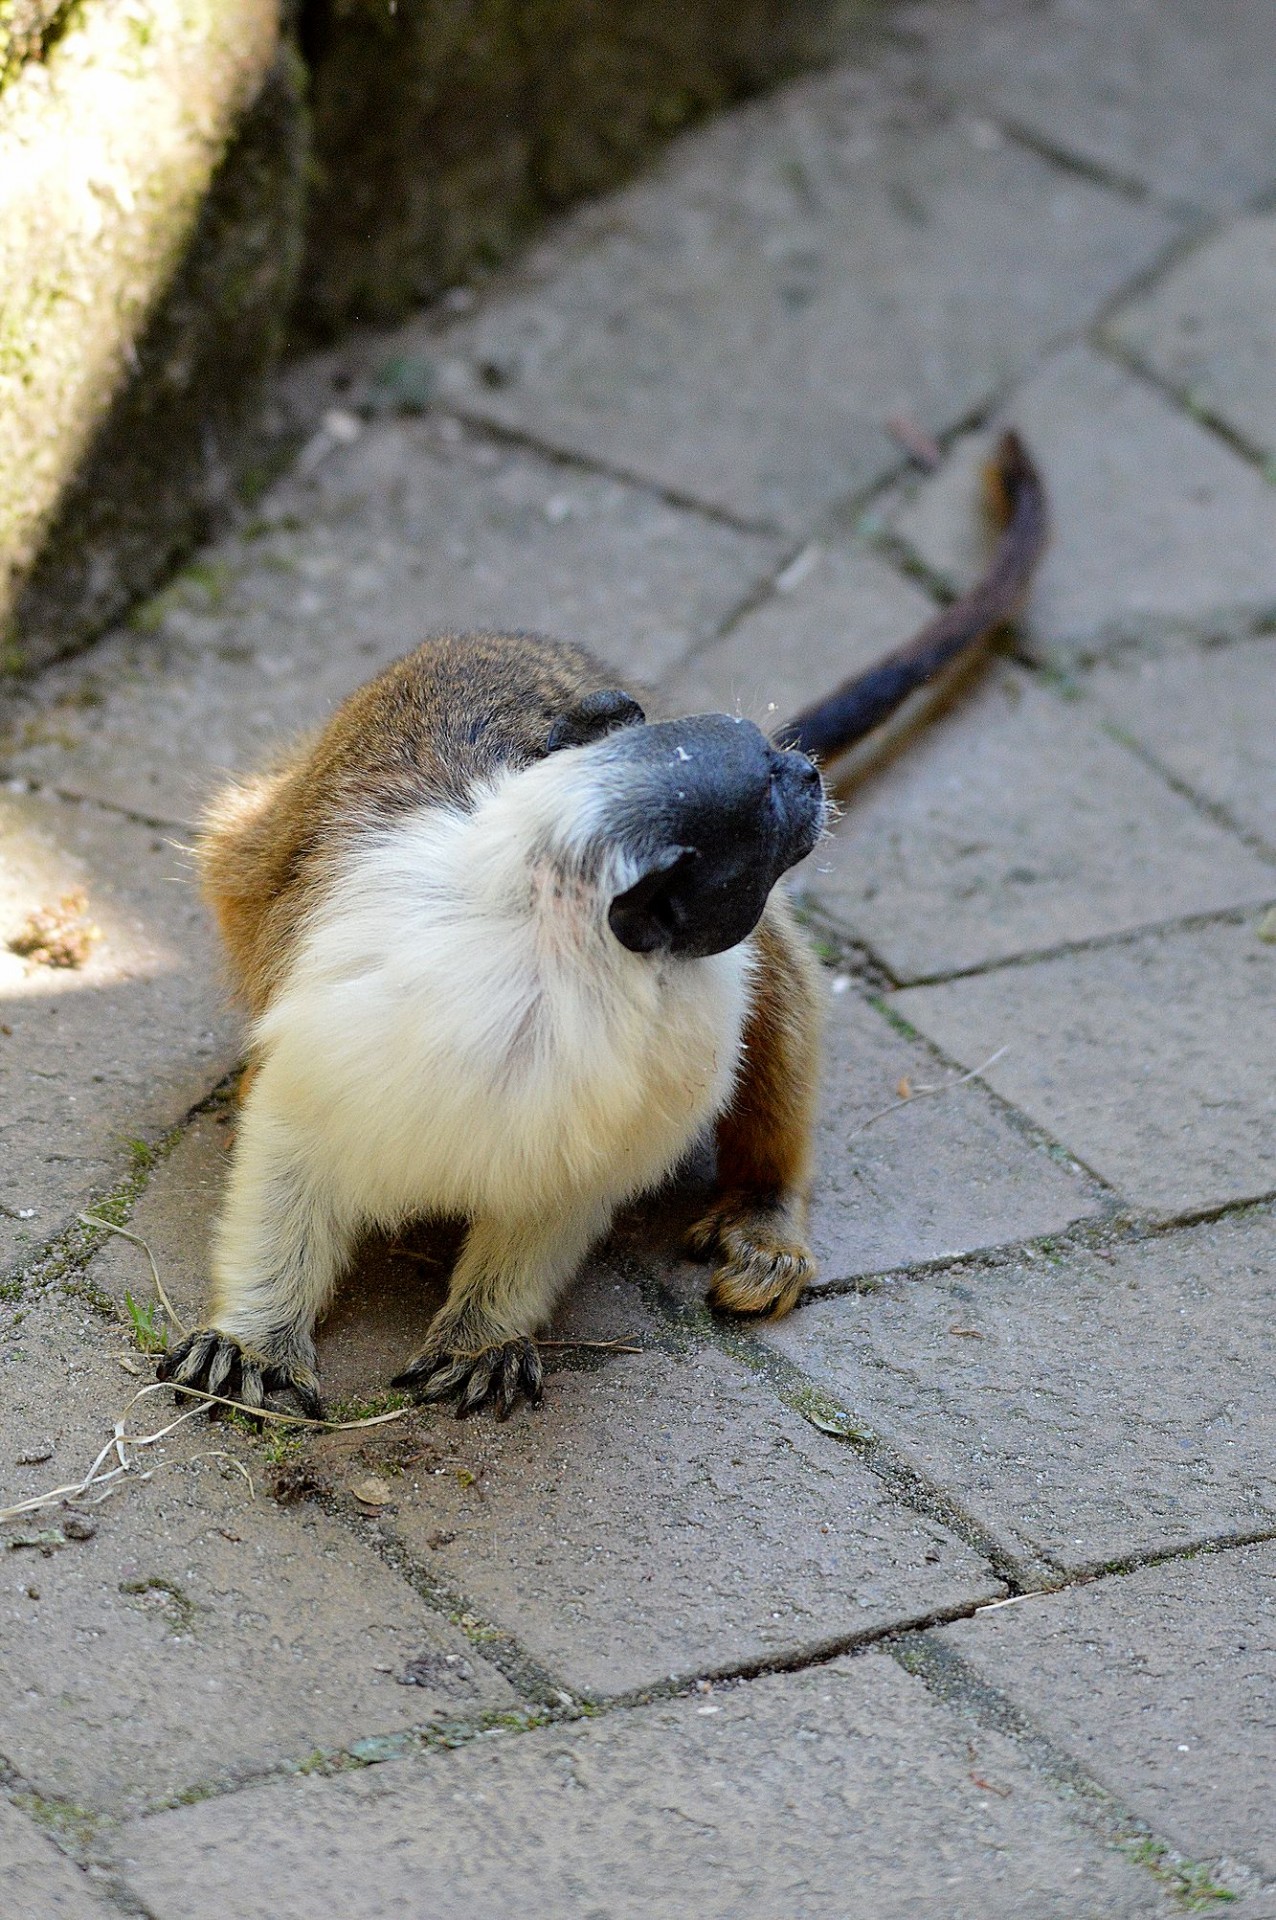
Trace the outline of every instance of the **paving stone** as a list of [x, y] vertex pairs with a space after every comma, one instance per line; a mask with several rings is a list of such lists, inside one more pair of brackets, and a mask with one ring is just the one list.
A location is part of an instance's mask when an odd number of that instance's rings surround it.
[[763, 1333], [764, 1338], [840, 1399], [855, 1418], [883, 1436], [1017, 1555], [1036, 1554], [1074, 1575], [1123, 1558], [1276, 1527], [1272, 1458], [1276, 1224], [1269, 1209], [1248, 1217], [1106, 1250], [1026, 1259], [991, 1270], [897, 1279], [873, 1294], [816, 1301]]
[[1120, 1800], [1190, 1857], [1244, 1860], [1267, 1880], [1276, 1877], [1276, 1829], [1271, 1818], [1272, 1781], [1276, 1774], [1276, 1549], [1270, 1543], [1137, 1570], [1128, 1575], [982, 1614], [940, 1634], [993, 1685], [1011, 1698]]
[[902, 458], [884, 423], [902, 412], [930, 432], [954, 425], [1028, 366], [1046, 344], [1082, 323], [1170, 239], [1174, 223], [999, 142], [927, 105], [890, 97], [873, 74], [848, 68], [798, 84], [686, 141], [648, 180], [571, 223], [530, 257], [517, 288], [439, 336], [422, 328], [421, 346], [442, 353], [441, 394], [465, 409], [748, 519], [802, 529], [829, 504], [886, 475]]
[[[514, 1703], [514, 1692], [457, 1630], [424, 1605], [407, 1581], [337, 1522], [310, 1508], [284, 1512], [267, 1494], [274, 1474], [263, 1446], [197, 1418], [159, 1448], [136, 1456], [154, 1478], [126, 1486], [102, 1506], [80, 1505], [95, 1534], [43, 1551], [13, 1542], [68, 1523], [66, 1510], [45, 1511], [0, 1527], [0, 1753], [40, 1795], [100, 1814], [152, 1805], [209, 1784], [225, 1785], [325, 1749]], [[57, 1294], [0, 1306], [0, 1504], [9, 1504], [81, 1477], [151, 1368], [119, 1326], [74, 1297]], [[175, 1417], [170, 1395], [155, 1392], [132, 1410], [129, 1431], [154, 1432]], [[433, 1676], [424, 1686], [398, 1684], [410, 1660]]]
[[[436, 1579], [575, 1689], [607, 1694], [762, 1658], [776, 1659], [998, 1590], [986, 1566], [941, 1528], [895, 1509], [846, 1449], [779, 1405], [767, 1383], [712, 1351], [674, 1352], [616, 1251], [595, 1255], [550, 1332], [554, 1340], [619, 1340], [639, 1353], [546, 1352], [552, 1376], [539, 1414], [524, 1410], [506, 1425], [422, 1410], [410, 1427], [428, 1461], [416, 1480], [404, 1473], [383, 1524]], [[320, 1340], [320, 1372], [329, 1395], [383, 1386], [416, 1347], [442, 1292], [447, 1259], [419, 1267], [374, 1248], [362, 1258]], [[148, 1241], [180, 1313], [194, 1317], [223, 1154], [210, 1121], [156, 1175], [131, 1224]], [[125, 1244], [98, 1264], [100, 1278], [116, 1298], [147, 1288], [143, 1257]], [[312, 1463], [325, 1484], [334, 1474], [330, 1448]]]
[[25, 1920], [102, 1920], [119, 1909], [98, 1899], [86, 1874], [72, 1864], [28, 1817], [0, 1798], [0, 1909]]
[[48, 674], [0, 749], [8, 769], [166, 821], [189, 821], [225, 771], [263, 764], [279, 740], [323, 720], [344, 693], [433, 632], [489, 626], [537, 630], [586, 642], [632, 679], [654, 680], [710, 634], [779, 556], [778, 544], [674, 509], [643, 491], [469, 436], [453, 421], [384, 421], [359, 430], [353, 415], [337, 414], [359, 437], [342, 446], [321, 428], [296, 474], [272, 491], [256, 529], [212, 549], [135, 619], [144, 631], [117, 633], [84, 662]]
[[1109, 326], [1109, 333], [1188, 397], [1196, 407], [1225, 422], [1244, 442], [1276, 456], [1276, 342], [1272, 337], [1271, 314], [1276, 304], [1276, 215], [1268, 214], [1235, 220], [1173, 269], [1153, 290], [1126, 308]]
[[1259, 937], [1256, 916], [1240, 922], [1180, 930], [892, 996], [891, 1005], [953, 1057], [974, 1068], [1004, 1045], [1008, 1050], [983, 1077], [1143, 1211], [1172, 1215], [1264, 1195], [1276, 1189], [1276, 1097], [1270, 1069], [1276, 996], [1276, 948]]
[[811, 1240], [824, 1284], [1052, 1232], [1097, 1210], [1099, 1195], [1076, 1171], [1019, 1134], [981, 1084], [969, 1083], [946, 1095], [899, 1104], [901, 1083], [918, 1090], [958, 1077], [938, 1065], [929, 1050], [903, 1037], [879, 1014], [850, 991], [829, 996], [822, 1103], [810, 1220]]
[[779, 1404], [769, 1384], [710, 1349], [678, 1354], [648, 1349], [609, 1357], [598, 1370], [559, 1373], [540, 1413], [508, 1422], [446, 1422], [451, 1469], [399, 1504], [393, 1524], [403, 1545], [573, 1689], [597, 1697], [759, 1661], [785, 1661], [898, 1621], [966, 1604], [998, 1587], [985, 1565], [941, 1526], [896, 1507], [846, 1448]]
[[276, 1920], [309, 1920], [320, 1905], [378, 1920], [408, 1912], [480, 1920], [508, 1913], [533, 1885], [546, 1911], [568, 1920], [636, 1920], [659, 1911], [733, 1920], [782, 1914], [794, 1920], [840, 1920], [855, 1909], [849, 1886], [870, 1887], [874, 1920], [911, 1920], [921, 1912], [956, 1920], [1160, 1916], [1170, 1905], [1149, 1875], [1068, 1824], [1060, 1804], [1002, 1735], [980, 1732], [933, 1700], [885, 1655], [872, 1656], [613, 1715], [579, 1728], [557, 1727], [336, 1780], [291, 1780], [129, 1825], [120, 1840], [125, 1878], [157, 1920], [208, 1920], [232, 1910], [250, 1876]]
[[1048, 143], [1177, 200], [1215, 211], [1237, 206], [1276, 181], [1276, 106], [1269, 83], [1273, 52], [1271, 13], [1266, 0], [1230, 0], [1224, 17], [1210, 0], [1127, 0], [1115, 8], [1105, 0], [1054, 0], [1048, 5], [1025, 5], [1022, 0], [987, 0], [976, 8], [934, 4], [910, 10], [898, 23], [922, 30], [927, 45], [922, 65], [931, 83], [952, 86]]
[[666, 685], [672, 711], [722, 710], [743, 714], [770, 732], [804, 706], [900, 644], [935, 614], [934, 602], [877, 557], [843, 542], [810, 542], [778, 576], [783, 584], [719, 640], [696, 652]]
[[869, 944], [898, 980], [924, 978], [1178, 917], [1268, 899], [1276, 890], [1276, 871], [1236, 838], [1209, 820], [1106, 732], [1096, 712], [1009, 665], [1001, 665], [849, 800], [837, 831], [804, 868], [801, 880], [822, 910]]
[[1272, 847], [1276, 847], [1276, 641], [1267, 637], [1226, 647], [1179, 653], [1156, 659], [1134, 658], [1096, 669], [1087, 683], [1117, 726], [1177, 777]]
[[[113, 1182], [130, 1168], [129, 1138], [151, 1136], [174, 1123], [215, 1084], [234, 1058], [235, 1026], [225, 1013], [210, 933], [184, 858], [159, 832], [91, 806], [8, 792], [0, 804], [0, 1271], [53, 1235], [94, 1189]], [[96, 925], [103, 934], [79, 967], [45, 965], [12, 952], [6, 942], [20, 936], [29, 916], [80, 889], [87, 897], [82, 926]]]
[[[1053, 537], [1021, 623], [1027, 644], [1044, 657], [1066, 663], [1095, 656], [1121, 642], [1146, 644], [1182, 634], [1242, 633], [1276, 616], [1276, 493], [1251, 466], [1144, 382], [1079, 346], [1057, 357], [1005, 404], [1005, 420], [1021, 429], [1042, 470], [1052, 502]], [[962, 439], [941, 472], [927, 482], [897, 520], [897, 529], [934, 571], [964, 586], [983, 566], [983, 538], [971, 506], [994, 430]]]

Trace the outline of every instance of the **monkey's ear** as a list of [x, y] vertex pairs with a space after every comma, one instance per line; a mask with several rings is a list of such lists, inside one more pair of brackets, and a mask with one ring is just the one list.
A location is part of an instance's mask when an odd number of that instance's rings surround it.
[[670, 947], [677, 929], [677, 920], [670, 893], [670, 885], [674, 877], [698, 858], [695, 848], [674, 845], [655, 856], [647, 870], [633, 886], [613, 898], [608, 909], [608, 920], [612, 931], [623, 946], [635, 953], [647, 953]]
[[631, 696], [619, 690], [602, 690], [586, 696], [554, 721], [548, 737], [546, 752], [552, 753], [565, 748], [587, 745], [620, 728], [644, 724], [646, 716], [643, 709]]

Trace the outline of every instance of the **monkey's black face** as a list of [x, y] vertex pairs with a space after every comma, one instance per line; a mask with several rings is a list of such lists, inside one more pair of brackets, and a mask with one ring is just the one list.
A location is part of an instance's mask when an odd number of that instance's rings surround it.
[[628, 726], [608, 739], [609, 760], [621, 782], [617, 803], [608, 810], [608, 829], [639, 863], [640, 878], [610, 902], [608, 921], [620, 944], [637, 953], [660, 952], [702, 958], [735, 946], [755, 928], [776, 880], [811, 851], [825, 827], [826, 805], [818, 770], [804, 755], [774, 748], [754, 724], [723, 715], [704, 715], [678, 721]]

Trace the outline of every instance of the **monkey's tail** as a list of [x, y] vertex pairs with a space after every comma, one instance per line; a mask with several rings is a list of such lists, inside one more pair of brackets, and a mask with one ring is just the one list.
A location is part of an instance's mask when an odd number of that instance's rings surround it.
[[1044, 484], [1019, 435], [1011, 429], [1002, 436], [984, 474], [989, 505], [1002, 530], [986, 574], [968, 592], [925, 625], [915, 637], [790, 720], [775, 735], [777, 744], [828, 760], [842, 754], [879, 726], [913, 693], [1018, 611], [1048, 539], [1048, 516]]

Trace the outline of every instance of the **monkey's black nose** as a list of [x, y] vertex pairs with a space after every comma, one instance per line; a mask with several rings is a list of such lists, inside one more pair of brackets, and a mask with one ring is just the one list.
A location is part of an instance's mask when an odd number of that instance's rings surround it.
[[806, 756], [796, 752], [772, 750], [770, 775], [772, 803], [788, 843], [786, 864], [793, 864], [811, 850], [818, 840], [825, 824], [825, 805], [823, 785], [818, 769]]
[[812, 790], [822, 787], [821, 779], [817, 768], [807, 756], [798, 752], [772, 748], [770, 752], [770, 765], [772, 777], [798, 788]]

